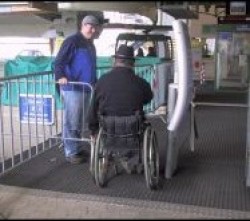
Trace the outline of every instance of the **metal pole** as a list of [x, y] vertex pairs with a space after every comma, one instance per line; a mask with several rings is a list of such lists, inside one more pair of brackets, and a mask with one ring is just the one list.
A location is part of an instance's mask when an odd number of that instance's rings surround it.
[[194, 141], [195, 137], [194, 126], [195, 128], [194, 121], [194, 117], [195, 105], [192, 101], [191, 104], [191, 114], [190, 112], [191, 116], [191, 120], [190, 118], [191, 121], [190, 128], [191, 126], [190, 131], [190, 148], [193, 153], [194, 151]]
[[250, 187], [250, 107], [249, 109], [250, 101], [250, 86], [248, 89], [248, 104], [247, 121], [247, 132], [246, 149], [246, 171], [245, 169], [246, 173], [246, 186], [249, 187]]
[[[0, 102], [1, 100], [1, 95], [4, 84], [3, 82], [0, 82]], [[1, 101], [0, 103], [1, 105]]]
[[3, 127], [3, 118], [2, 111], [1, 100], [1, 96], [3, 88], [3, 86], [4, 86], [2, 82], [0, 82], [0, 137], [1, 143], [0, 147], [3, 147], [1, 148], [2, 162], [2, 169], [1, 173], [4, 173], [5, 169], [5, 164], [4, 143]]
[[[175, 168], [174, 167], [176, 163], [175, 162], [175, 152], [176, 154], [175, 147], [175, 131], [168, 131], [168, 139], [166, 155], [165, 171], [164, 174], [165, 178], [167, 179], [171, 178]], [[168, 100], [168, 123], [169, 123], [174, 111], [177, 93], [177, 84], [171, 84], [169, 85]]]

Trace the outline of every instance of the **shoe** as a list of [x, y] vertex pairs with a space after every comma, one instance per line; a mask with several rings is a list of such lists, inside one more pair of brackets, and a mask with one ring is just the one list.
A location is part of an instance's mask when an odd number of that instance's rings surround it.
[[144, 165], [143, 164], [140, 164], [136, 165], [136, 170], [137, 174], [142, 174], [144, 171]]
[[127, 161], [126, 160], [124, 161], [125, 160], [121, 161], [121, 164], [123, 168], [126, 172], [128, 174], [133, 174], [137, 173], [137, 169], [136, 165], [132, 165]]
[[126, 173], [131, 174], [132, 172], [131, 168], [129, 166], [127, 161], [121, 161], [121, 164], [123, 168], [126, 172]]
[[76, 155], [78, 155], [84, 158], [89, 158], [90, 156], [90, 152], [86, 150], [82, 150]]
[[80, 164], [84, 162], [85, 162], [85, 160], [82, 155], [78, 154], [72, 156], [66, 157], [66, 161], [67, 161], [72, 164]]

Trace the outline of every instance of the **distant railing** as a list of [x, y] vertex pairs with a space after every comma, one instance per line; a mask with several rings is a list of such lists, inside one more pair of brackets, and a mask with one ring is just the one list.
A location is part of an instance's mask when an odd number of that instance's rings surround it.
[[[0, 175], [50, 148], [61, 145], [62, 141], [63, 113], [63, 100], [58, 92], [56, 88], [59, 85], [53, 80], [52, 73], [43, 72], [38, 75], [29, 75], [13, 77], [6, 79], [0, 79], [1, 90], [0, 103]], [[72, 85], [73, 90], [77, 87], [81, 87], [88, 88], [88, 91], [93, 92], [93, 88], [87, 83], [68, 82]], [[90, 139], [82, 137], [78, 141], [90, 141]], [[8, 102], [8, 106], [2, 103], [3, 100]], [[9, 97], [5, 100], [3, 99], [6, 95]], [[64, 139], [72, 139], [70, 138], [64, 137]]]

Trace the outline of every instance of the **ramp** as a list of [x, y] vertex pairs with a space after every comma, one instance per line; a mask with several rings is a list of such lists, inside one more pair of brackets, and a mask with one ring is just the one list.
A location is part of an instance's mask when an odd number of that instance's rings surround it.
[[[132, 175], [122, 174], [110, 180], [107, 187], [102, 189], [95, 186], [91, 177], [88, 163], [80, 165], [70, 165], [64, 159], [63, 154], [59, 148], [54, 148], [47, 151], [12, 170], [4, 175], [0, 178], [0, 185], [15, 186], [40, 190], [46, 190], [64, 193], [68, 193], [80, 195], [87, 194], [98, 197], [111, 197], [114, 202], [123, 199], [128, 200], [140, 200], [140, 202], [152, 202], [152, 204], [163, 202], [178, 205], [197, 206], [210, 209], [231, 210], [242, 212], [246, 212], [250, 211], [250, 191], [245, 184], [246, 123], [247, 110], [245, 108], [231, 107], [198, 107], [196, 111], [199, 134], [199, 138], [195, 143], [195, 151], [191, 152], [189, 148], [189, 140], [183, 144], [180, 150], [178, 169], [172, 179], [163, 181], [162, 189], [155, 191], [151, 191], [146, 188], [146, 184], [143, 175]], [[154, 122], [159, 137], [161, 141], [164, 139], [163, 133], [164, 125], [161, 121]], [[164, 141], [159, 144], [164, 146]]]

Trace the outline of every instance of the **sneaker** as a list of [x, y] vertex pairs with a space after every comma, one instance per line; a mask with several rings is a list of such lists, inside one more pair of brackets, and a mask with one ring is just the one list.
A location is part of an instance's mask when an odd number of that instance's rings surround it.
[[126, 172], [128, 174], [133, 174], [137, 172], [136, 165], [132, 165], [127, 161], [122, 160], [121, 163], [121, 164], [123, 168]]
[[84, 162], [85, 160], [82, 156], [82, 155], [77, 154], [72, 156], [66, 157], [66, 161], [67, 161], [72, 164], [80, 164]]
[[143, 164], [140, 164], [136, 165], [136, 170], [137, 174], [142, 174], [144, 171], [144, 165]]
[[84, 158], [89, 158], [90, 156], [90, 152], [86, 150], [81, 150], [78, 155]]

